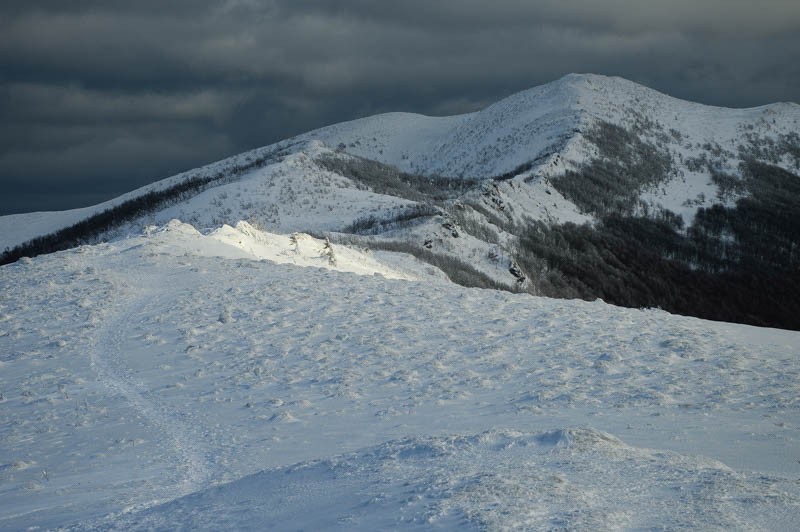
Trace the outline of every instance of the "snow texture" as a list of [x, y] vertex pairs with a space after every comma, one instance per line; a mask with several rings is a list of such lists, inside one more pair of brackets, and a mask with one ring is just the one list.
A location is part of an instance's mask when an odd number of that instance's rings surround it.
[[23, 260], [0, 270], [0, 529], [272, 529], [625, 529], [792, 530], [800, 520], [800, 333], [699, 320], [652, 310], [623, 309], [597, 302], [557, 300], [455, 286], [429, 274], [430, 267], [390, 254], [370, 254], [312, 238], [265, 233], [246, 223], [201, 230], [175, 220], [131, 238]]

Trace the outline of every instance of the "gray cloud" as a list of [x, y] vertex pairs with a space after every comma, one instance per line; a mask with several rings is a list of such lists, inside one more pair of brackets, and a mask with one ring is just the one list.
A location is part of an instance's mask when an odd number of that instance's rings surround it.
[[366, 0], [344, 0], [333, 2], [322, 0], [279, 0], [278, 4], [287, 10], [298, 5], [330, 15], [351, 16], [356, 18], [405, 25], [420, 25], [459, 30], [494, 28], [498, 29], [544, 26], [568, 26], [599, 29], [604, 31], [634, 33], [652, 31], [689, 32], [736, 35], [772, 35], [796, 32], [800, 26], [800, 5], [792, 0], [770, 0], [756, 5], [748, 0], [604, 0], [497, 0], [489, 6], [484, 0], [435, 1], [425, 0], [408, 0], [391, 4]]
[[96, 201], [101, 190], [111, 196], [175, 172], [333, 122], [395, 109], [441, 115], [472, 111], [516, 91], [557, 78], [569, 72], [592, 72], [624, 76], [676, 96], [717, 105], [752, 106], [779, 100], [800, 101], [800, 5], [795, 1], [771, 0], [757, 5], [740, 0], [603, 0], [501, 0], [490, 3], [479, 0], [379, 2], [372, 0], [213, 0], [193, 1], [41, 0], [35, 3], [8, 0], [0, 6], [0, 84], [0, 184], [4, 193], [0, 213], [57, 205], [60, 191], [73, 191], [60, 206], [65, 208]]

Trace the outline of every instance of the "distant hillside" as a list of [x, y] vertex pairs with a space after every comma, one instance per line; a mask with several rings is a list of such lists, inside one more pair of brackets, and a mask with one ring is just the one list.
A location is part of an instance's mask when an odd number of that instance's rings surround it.
[[93, 242], [119, 238], [177, 218], [202, 230], [244, 220], [272, 232], [309, 232], [342, 244], [410, 253], [444, 270], [454, 282], [558, 297], [599, 298], [623, 306], [652, 307], [712, 319], [800, 329], [800, 117], [800, 105], [783, 103], [750, 109], [721, 109], [678, 100], [623, 79], [591, 75], [570, 75], [552, 83], [515, 94], [477, 113], [442, 118], [392, 113], [334, 125], [158, 182], [96, 207], [64, 212], [0, 217], [2, 263]]

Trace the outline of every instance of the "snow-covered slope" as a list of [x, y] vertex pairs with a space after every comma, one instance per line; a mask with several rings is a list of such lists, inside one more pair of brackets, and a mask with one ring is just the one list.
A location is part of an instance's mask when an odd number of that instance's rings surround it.
[[[711, 286], [710, 280], [692, 278], [692, 272], [790, 275], [800, 263], [796, 256], [800, 227], [790, 222], [800, 210], [794, 190], [800, 168], [800, 105], [784, 103], [751, 109], [724, 109], [682, 101], [623, 79], [592, 75], [570, 75], [556, 81], [508, 97], [476, 113], [450, 117], [390, 113], [334, 125], [166, 179], [94, 207], [58, 213], [33, 213], [0, 218], [1, 264], [86, 243], [113, 241], [177, 219], [201, 230], [244, 221], [273, 233], [306, 233], [357, 246], [410, 253], [439, 267], [452, 279], [467, 286], [502, 287], [561, 297], [597, 298], [631, 306], [658, 306], [682, 313], [784, 327], [800, 327], [792, 308], [777, 316], [769, 309], [787, 306], [767, 293], [752, 311], [729, 298], [714, 308], [736, 308], [728, 313], [694, 309], [691, 290], [662, 289], [654, 296], [646, 285], [688, 284]], [[623, 217], [635, 230], [598, 237], [587, 256], [577, 254], [589, 248], [573, 243], [574, 253], [552, 258], [571, 239], [589, 238], [585, 235], [544, 234], [571, 225], [600, 227], [613, 217]], [[593, 261], [610, 258], [596, 269], [606, 277], [588, 281], [569, 263]], [[630, 279], [658, 261], [675, 261], [662, 279]], [[652, 253], [636, 265], [616, 258], [637, 255], [620, 249], [627, 244]], [[716, 292], [734, 294], [743, 288], [735, 276]], [[739, 198], [753, 199], [761, 189], [767, 193], [737, 212]], [[767, 277], [746, 284], [750, 287], [783, 283]], [[648, 237], [643, 241], [620, 243], [637, 230]], [[753, 163], [768, 167], [754, 178]], [[641, 289], [633, 295], [627, 293], [632, 285]], [[531, 234], [542, 241], [530, 244]]]
[[[656, 144], [674, 163], [671, 175], [660, 187], [646, 191], [644, 198], [650, 205], [665, 207], [691, 221], [698, 206], [708, 206], [717, 201], [718, 187], [710, 181], [708, 168], [692, 163], [699, 158], [706, 158], [717, 169], [738, 173], [741, 146], [749, 148], [751, 144], [774, 146], [782, 136], [800, 134], [800, 104], [778, 103], [750, 109], [734, 109], [715, 107], [679, 100], [622, 78], [573, 73], [552, 83], [515, 94], [479, 112], [455, 117], [438, 118], [396, 113], [376, 116], [323, 128], [299, 137], [320, 140], [332, 146], [343, 145], [348, 152], [388, 163], [410, 172], [483, 178], [519, 173], [518, 183], [525, 182], [529, 186], [512, 189], [513, 183], [501, 184], [501, 194], [519, 213], [538, 219], [581, 222], [587, 220], [570, 202], [554, 202], [547, 180], [579, 167], [597, 156], [597, 147], [583, 135], [601, 121], [635, 131], [643, 140]], [[771, 162], [794, 171], [800, 170], [800, 153], [781, 152]]]
[[[83, 208], [52, 212], [37, 212], [0, 216], [0, 249], [15, 246], [39, 236], [48, 234], [86, 219], [105, 210], [114, 208], [127, 201], [144, 196], [148, 193], [162, 191], [179, 184], [196, 179], [209, 179], [218, 178], [216, 185], [223, 185], [235, 179], [256, 166], [254, 162], [260, 159], [270, 163], [280, 160], [285, 153], [280, 147], [269, 146], [238, 155], [195, 169], [184, 172], [139, 188], [116, 198], [96, 205]], [[285, 143], [290, 147], [292, 143]]]
[[[744, 151], [795, 172], [800, 168], [800, 154], [780, 149], [782, 140], [798, 141], [794, 151], [800, 150], [800, 106], [786, 102], [750, 109], [717, 108], [679, 100], [621, 78], [573, 74], [545, 85], [515, 94], [479, 112], [451, 117], [432, 117], [403, 113], [390, 113], [334, 125], [155, 183], [95, 207], [59, 213], [37, 213], [0, 217], [0, 250], [61, 228], [148, 192], [161, 190], [198, 176], [226, 175], [196, 197], [149, 213], [149, 223], [163, 223], [176, 217], [203, 227], [253, 218], [276, 231], [312, 231], [340, 229], [359, 217], [407, 203], [366, 193], [353, 193], [353, 183], [318, 168], [313, 160], [335, 150], [386, 163], [411, 173], [485, 179], [501, 176], [517, 178], [496, 183], [495, 197], [506, 207], [504, 214], [518, 222], [531, 218], [555, 222], [592, 220], [591, 213], [585, 213], [551, 186], [549, 181], [598, 157], [598, 146], [586, 136], [599, 123], [613, 124], [635, 133], [642, 141], [652, 144], [672, 162], [671, 171], [655, 186], [642, 191], [642, 198], [654, 208], [664, 207], [682, 215], [688, 224], [697, 208], [718, 202], [719, 189], [709, 178], [709, 168], [736, 173]], [[134, 223], [133, 232], [138, 232], [146, 221]]]
[[[655, 135], [661, 130], [668, 134], [672, 128], [685, 140], [673, 147], [677, 153], [681, 145], [692, 145], [684, 154], [702, 151], [697, 144], [714, 143], [735, 152], [745, 133], [770, 137], [800, 131], [800, 104], [778, 103], [750, 109], [733, 109], [709, 106], [677, 99], [622, 78], [587, 74], [571, 74], [551, 83], [512, 95], [476, 113], [442, 118], [402, 113], [390, 113], [330, 126], [302, 135], [297, 138], [321, 140], [333, 147], [343, 143], [348, 152], [395, 165], [405, 170], [420, 173], [488, 178], [508, 173], [529, 162], [540, 160], [544, 156], [561, 156], [542, 165], [541, 171], [555, 172], [560, 161], [561, 167], [578, 164], [591, 155], [591, 147], [582, 145], [581, 133], [598, 121], [643, 128], [642, 133]], [[781, 164], [794, 167], [795, 161], [786, 158]]]
[[347, 151], [361, 156], [395, 165], [404, 170], [416, 173], [485, 178], [501, 175], [535, 159], [543, 153], [559, 150], [583, 125], [585, 111], [580, 102], [583, 80], [593, 78], [573, 75], [552, 83], [513, 95], [479, 112], [457, 116], [440, 118], [401, 113], [391, 113], [326, 127], [309, 133], [299, 138], [322, 140], [333, 147], [343, 143]]
[[[270, 152], [281, 151], [281, 146], [271, 146], [161, 181], [95, 207], [64, 212], [23, 214], [0, 217], [1, 246], [12, 247], [33, 237], [56, 230], [150, 192], [163, 190], [188, 180], [217, 175], [228, 176], [188, 197], [181, 197], [116, 228], [105, 235], [114, 238], [138, 233], [148, 225], [162, 224], [177, 218], [200, 227], [209, 227], [225, 223], [233, 224], [240, 220], [252, 220], [278, 232], [336, 230], [369, 212], [387, 212], [411, 204], [406, 200], [373, 193], [359, 188], [349, 180], [325, 170], [314, 163], [313, 157], [333, 152], [317, 142], [299, 144], [279, 157], [269, 157]], [[266, 159], [262, 165], [252, 164], [260, 158]], [[248, 169], [238, 175], [236, 170], [242, 166]]]
[[792, 530], [800, 519], [800, 333], [705, 321], [652, 310], [623, 309], [597, 302], [565, 301], [423, 281], [430, 267], [399, 260], [395, 254], [362, 254], [333, 245], [337, 263], [331, 264], [321, 241], [264, 233], [244, 223], [200, 232], [176, 221], [134, 237], [23, 260], [0, 270], [0, 529], [301, 529], [655, 529]]

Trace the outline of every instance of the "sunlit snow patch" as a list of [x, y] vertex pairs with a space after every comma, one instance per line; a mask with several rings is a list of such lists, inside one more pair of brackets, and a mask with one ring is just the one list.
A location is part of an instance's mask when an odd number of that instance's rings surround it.
[[359, 250], [327, 242], [304, 233], [285, 235], [275, 234], [260, 230], [245, 221], [240, 221], [233, 227], [226, 224], [205, 235], [192, 226], [177, 220], [173, 220], [164, 226], [147, 228], [146, 234], [160, 251], [175, 254], [188, 254], [202, 256], [216, 256], [233, 259], [267, 260], [280, 264], [292, 264], [305, 267], [317, 267], [364, 275], [381, 275], [387, 278], [413, 280], [419, 277], [412, 272], [401, 271], [372, 257], [368, 250]]

